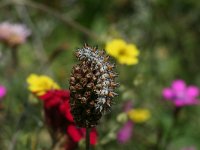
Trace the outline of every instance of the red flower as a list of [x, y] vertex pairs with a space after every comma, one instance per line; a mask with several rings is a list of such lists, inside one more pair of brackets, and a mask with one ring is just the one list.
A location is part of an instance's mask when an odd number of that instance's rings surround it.
[[[70, 106], [69, 102], [70, 96], [70, 92], [67, 90], [51, 90], [49, 91], [48, 91], [43, 95], [39, 97], [44, 103], [45, 116], [47, 124], [56, 132], [59, 131], [67, 133], [72, 141], [71, 140], [71, 144], [74, 143], [74, 144], [85, 138], [86, 131], [85, 128], [77, 128], [74, 122], [73, 117], [70, 111]], [[97, 142], [97, 132], [95, 128], [93, 128], [90, 133], [90, 141], [91, 145], [95, 145]]]
[[74, 125], [69, 125], [67, 128], [67, 132], [69, 136], [70, 134], [70, 136], [74, 142], [79, 142], [82, 138], [82, 134], [80, 129], [79, 129]]
[[70, 94], [69, 90], [51, 90], [49, 91], [48, 91], [43, 95], [39, 97], [44, 103], [45, 116], [47, 124], [53, 128], [53, 130], [58, 130], [64, 132], [65, 132], [66, 128], [68, 124], [73, 123], [73, 118], [70, 112], [70, 108], [69, 103]]
[[94, 128], [93, 127], [90, 133], [90, 141], [91, 145], [96, 145], [97, 141], [97, 130]]
[[62, 103], [59, 108], [59, 111], [65, 116], [68, 121], [73, 122], [74, 122], [73, 117], [70, 111], [70, 106], [69, 101], [65, 101], [67, 102]]
[[[74, 125], [69, 125], [67, 128], [67, 132], [69, 136], [70, 134], [70, 138], [71, 137], [73, 141], [78, 142], [82, 139], [85, 138], [86, 134], [86, 129], [84, 128], [79, 128]], [[90, 143], [91, 145], [95, 145], [97, 142], [97, 132], [95, 128], [92, 128], [91, 132], [90, 133]]]
[[44, 95], [40, 96], [40, 99], [45, 102], [44, 103], [45, 108], [49, 109], [50, 108], [58, 106], [64, 103], [65, 102], [69, 102], [70, 94], [71, 93], [67, 90], [51, 90], [47, 92]]

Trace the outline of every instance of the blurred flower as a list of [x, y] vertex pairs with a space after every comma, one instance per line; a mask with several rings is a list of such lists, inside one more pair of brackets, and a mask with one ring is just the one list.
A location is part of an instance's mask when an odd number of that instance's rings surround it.
[[123, 123], [127, 122], [129, 118], [128, 117], [127, 112], [133, 108], [133, 105], [131, 100], [129, 100], [125, 102], [123, 106], [123, 112], [118, 115], [117, 117], [117, 121]]
[[139, 51], [135, 44], [130, 44], [126, 43], [123, 39], [115, 39], [106, 43], [106, 48], [105, 48], [107, 53], [117, 59], [120, 64], [133, 65], [138, 63], [138, 58], [137, 58], [139, 54]]
[[180, 150], [198, 150], [193, 146], [189, 146], [191, 147], [185, 147]]
[[123, 106], [123, 111], [127, 113], [129, 111], [133, 108], [133, 104], [131, 100], [129, 100], [125, 102]]
[[[55, 108], [60, 112], [60, 116], [65, 116], [65, 117], [68, 121], [73, 122], [73, 118], [70, 112], [70, 108], [69, 104], [70, 94], [69, 90], [50, 90], [48, 91], [43, 95], [39, 97], [44, 103], [44, 107], [47, 111], [53, 108]], [[56, 122], [51, 122], [54, 123]]]
[[[122, 128], [120, 128], [117, 134], [117, 140], [121, 143], [125, 143], [129, 141], [132, 136], [133, 129], [134, 123], [142, 123], [146, 121], [150, 118], [150, 113], [148, 109], [143, 109], [139, 108], [135, 109], [135, 107], [133, 110], [133, 105], [131, 101], [126, 101], [123, 106], [123, 110], [124, 112], [117, 116], [119, 117], [116, 118], [121, 122], [122, 118], [121, 120], [120, 116], [121, 117], [125, 118], [124, 114], [125, 115], [126, 113], [126, 118], [128, 118], [126, 123], [124, 124]], [[123, 116], [121, 116], [122, 114]]]
[[170, 88], [164, 88], [163, 92], [162, 93], [164, 98], [171, 101], [176, 105], [174, 106], [180, 107], [188, 105], [195, 105], [199, 103], [198, 99], [196, 98], [198, 97], [200, 93], [199, 92], [199, 88], [195, 86], [186, 86], [185, 82], [182, 80], [174, 80]]
[[5, 96], [7, 91], [5, 87], [1, 85], [0, 86], [0, 100]]
[[[70, 102], [69, 104], [70, 96], [70, 91], [68, 90], [62, 90], [52, 79], [47, 76], [42, 75], [40, 76], [35, 74], [31, 74], [27, 79], [27, 81], [29, 85], [29, 90], [38, 96], [38, 97], [44, 104], [45, 119], [47, 124], [53, 132], [52, 136], [53, 135], [57, 135], [56, 133], [66, 134], [69, 136], [70, 140], [70, 144], [73, 148], [77, 146], [78, 142], [79, 142], [85, 138], [86, 131], [82, 128], [77, 128], [74, 121], [73, 117], [70, 111]], [[91, 145], [95, 145], [97, 142], [97, 132], [95, 128], [92, 128], [90, 135], [90, 141]]]
[[147, 121], [150, 117], [150, 113], [148, 109], [143, 109], [139, 108], [135, 109], [136, 108], [133, 109], [129, 111], [128, 110], [128, 115], [130, 119], [131, 120], [136, 123], [141, 123]]
[[[78, 142], [85, 138], [86, 134], [86, 129], [84, 128], [79, 128], [74, 125], [69, 125], [67, 128], [67, 132], [70, 137], [71, 137], [74, 142]], [[92, 128], [90, 132], [90, 144], [92, 145], [96, 145], [97, 141], [97, 132], [95, 128]]]
[[44, 94], [49, 90], [56, 89], [60, 89], [59, 85], [53, 81], [50, 77], [42, 75], [41, 76], [34, 74], [32, 74], [28, 76], [27, 81], [27, 82], [29, 85], [28, 89], [32, 92], [38, 96], [40, 96]]
[[120, 113], [117, 117], [117, 121], [123, 123], [127, 122], [128, 118], [127, 114], [124, 112]]
[[12, 24], [8, 22], [2, 22], [4, 23], [0, 23], [0, 40], [6, 43], [11, 46], [16, 46], [25, 42], [27, 38], [31, 33], [31, 32], [25, 25], [21, 24]]
[[132, 136], [133, 126], [133, 122], [131, 121], [127, 121], [122, 128], [118, 131], [117, 135], [117, 139], [120, 143], [124, 143], [130, 140], [131, 136]]
[[[70, 103], [69, 105], [70, 94], [69, 90], [64, 90], [58, 89], [60, 90], [51, 90], [47, 91], [44, 95], [39, 96], [40, 100], [42, 100], [44, 103], [45, 116], [47, 124], [52, 128], [54, 132], [58, 132], [67, 133], [67, 134], [70, 138], [72, 141], [70, 142], [75, 142], [71, 145], [73, 145], [85, 138], [86, 131], [82, 128], [77, 128], [74, 122], [73, 117], [70, 111]], [[97, 132], [95, 128], [92, 128], [91, 132], [90, 133], [90, 143], [93, 145], [95, 145], [97, 141]]]

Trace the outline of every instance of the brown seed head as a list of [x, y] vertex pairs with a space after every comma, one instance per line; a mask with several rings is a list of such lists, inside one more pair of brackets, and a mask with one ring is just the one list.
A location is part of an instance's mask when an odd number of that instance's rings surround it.
[[113, 91], [119, 84], [115, 82], [115, 77], [118, 75], [113, 71], [114, 65], [109, 62], [109, 58], [103, 50], [99, 50], [96, 48], [92, 48], [86, 45], [81, 49], [77, 49], [76, 56], [80, 62], [79, 64], [74, 66], [72, 72], [70, 79], [71, 101], [70, 99], [71, 108], [71, 112], [77, 125], [80, 127], [92, 127], [96, 126], [101, 117], [104, 112], [110, 111], [110, 108], [113, 103], [113, 99], [117, 94]]

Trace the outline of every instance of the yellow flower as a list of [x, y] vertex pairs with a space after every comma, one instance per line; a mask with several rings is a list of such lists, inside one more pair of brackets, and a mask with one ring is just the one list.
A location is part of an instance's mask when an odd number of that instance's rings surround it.
[[32, 74], [28, 76], [27, 81], [27, 82], [29, 85], [28, 89], [32, 92], [38, 96], [40, 96], [44, 94], [49, 90], [54, 89], [60, 89], [59, 85], [53, 81], [50, 77], [42, 75], [41, 75]]
[[112, 56], [117, 59], [120, 64], [133, 65], [138, 63], [138, 58], [137, 58], [139, 54], [139, 50], [137, 49], [136, 45], [132, 44], [129, 44], [124, 41], [125, 40], [119, 39], [115, 39], [109, 42], [107, 42], [106, 47], [106, 52], [111, 56]]
[[136, 123], [141, 123], [147, 121], [150, 117], [151, 115], [149, 110], [147, 109], [143, 109], [140, 108], [136, 109], [132, 109], [128, 112], [128, 116], [130, 119], [131, 120]]

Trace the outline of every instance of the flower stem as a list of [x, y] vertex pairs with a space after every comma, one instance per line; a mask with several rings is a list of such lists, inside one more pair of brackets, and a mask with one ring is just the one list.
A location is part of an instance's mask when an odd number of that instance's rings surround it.
[[18, 52], [17, 47], [12, 47], [11, 50], [12, 60], [12, 64], [13, 68], [17, 68], [18, 66]]
[[158, 128], [157, 136], [156, 143], [154, 149], [155, 150], [159, 150], [162, 142], [163, 134], [163, 127], [162, 129], [161, 124], [159, 124], [157, 128]]
[[163, 150], [165, 150], [166, 149], [168, 144], [169, 144], [172, 138], [172, 134], [176, 127], [177, 126], [178, 116], [180, 112], [181, 108], [177, 107], [175, 107], [173, 114], [173, 119], [172, 124], [170, 128], [171, 129], [169, 129], [164, 142], [163, 146]]
[[90, 128], [86, 127], [86, 150], [90, 150]]

